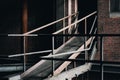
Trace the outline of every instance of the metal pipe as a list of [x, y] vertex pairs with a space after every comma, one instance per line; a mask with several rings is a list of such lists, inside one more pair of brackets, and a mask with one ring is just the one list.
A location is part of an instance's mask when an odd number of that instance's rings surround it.
[[24, 55], [24, 62], [23, 64], [24, 68], [24, 72], [26, 69], [26, 64], [27, 62], [26, 57], [25, 53], [26, 55], [26, 45], [27, 47], [26, 42], [26, 37], [24, 35], [23, 42], [23, 48], [24, 52], [23, 50], [24, 54], [23, 57]]
[[43, 50], [45, 51], [40, 51], [27, 53], [23, 54], [25, 53], [20, 54], [10, 55], [7, 57], [17, 57], [26, 55], [30, 55], [43, 53], [51, 52], [53, 50]]
[[[68, 0], [68, 15], [71, 15], [72, 13], [72, 0]], [[73, 17], [69, 17], [68, 20], [68, 25], [71, 25], [72, 18]], [[71, 26], [70, 26], [68, 30], [68, 33], [72, 34], [71, 33]]]
[[[66, 5], [66, 0], [64, 0], [64, 17], [66, 16], [66, 11], [65, 13], [66, 9], [65, 11]], [[63, 21], [63, 29], [66, 25], [65, 18]], [[63, 38], [63, 43], [64, 45], [66, 38], [65, 40], [65, 35]], [[65, 34], [65, 31], [63, 31], [63, 34]]]
[[55, 57], [65, 55], [77, 53], [82, 51], [89, 50], [91, 49], [93, 42], [95, 38], [94, 36], [92, 39], [91, 37], [91, 43], [89, 47], [90, 48], [80, 50], [78, 51], [73, 51], [62, 53], [52, 55], [46, 56], [45, 56], [42, 58], [47, 57]]
[[0, 72], [7, 72], [20, 71], [21, 70], [22, 71], [23, 70], [23, 66], [0, 66]]
[[[90, 50], [92, 46], [93, 42], [95, 38], [96, 37], [91, 37], [89, 40], [91, 39], [91, 43], [89, 47], [89, 48], [76, 51], [73, 51], [62, 53], [57, 54], [46, 56], [43, 57], [55, 57], [65, 55], [76, 53], [87, 50]], [[96, 28], [94, 33], [96, 33], [97, 29]]]
[[103, 67], [103, 37], [101, 35], [100, 40], [100, 80], [104, 80], [104, 76]]
[[[54, 76], [55, 64], [54, 60], [52, 60], [52, 75]], [[54, 55], [54, 35], [52, 38], [52, 55]]]
[[[28, 13], [27, 0], [24, 0], [23, 5], [23, 13], [22, 17], [23, 21], [22, 19], [23, 27], [23, 33], [27, 32], [28, 28]], [[24, 55], [27, 51], [27, 47], [28, 41], [27, 37], [24, 36], [23, 39], [23, 49]], [[26, 65], [27, 59], [25, 55], [24, 56], [24, 65], [23, 63], [24, 67], [24, 72], [26, 69]]]
[[90, 35], [92, 33], [95, 23], [97, 19], [97, 16], [95, 16], [94, 23], [93, 21], [92, 27], [89, 33]]
[[60, 19], [52, 22], [43, 26], [37, 28], [23, 34], [23, 35], [27, 35], [40, 30], [52, 25], [63, 20], [68, 18], [76, 14], [78, 14], [78, 11], [77, 13], [73, 13], [73, 14]]
[[[75, 0], [75, 12], [78, 12], [78, 0]], [[78, 19], [78, 15], [75, 20], [76, 22]], [[75, 25], [75, 30], [77, 26], [77, 22]], [[77, 33], [77, 31], [74, 32]]]
[[[87, 47], [86, 44], [87, 36], [85, 36], [84, 39], [84, 49], [88, 48]], [[87, 34], [87, 17], [85, 20], [85, 34]], [[88, 53], [86, 49], [85, 52], [85, 60], [88, 60]]]
[[38, 34], [31, 34], [27, 35], [19, 34], [9, 34], [7, 35], [11, 37], [12, 35], [12, 37], [17, 36], [22, 36], [20, 37], [25, 36], [30, 36], [28, 37], [34, 36], [38, 36]]
[[66, 27], [59, 30], [53, 33], [53, 34], [57, 34], [69, 28], [69, 27], [74, 25], [78, 23], [91, 16], [97, 13], [97, 11], [94, 12], [86, 16], [81, 19], [79, 19], [79, 20], [75, 22], [70, 25], [66, 26]]
[[78, 0], [75, 0], [75, 12], [78, 12]]

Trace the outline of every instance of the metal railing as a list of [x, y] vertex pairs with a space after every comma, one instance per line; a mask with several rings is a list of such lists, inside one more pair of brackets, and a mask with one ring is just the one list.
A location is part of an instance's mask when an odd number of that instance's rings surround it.
[[[72, 16], [78, 14], [78, 13], [79, 12], [75, 13], [71, 15], [58, 20], [50, 23], [46, 25], [40, 27], [32, 30], [23, 34], [8, 34], [8, 36], [32, 36], [30, 37], [35, 36], [40, 36], [37, 34], [30, 34], [40, 30], [50, 26], [59, 22]], [[86, 16], [79, 20], [75, 22], [70, 25], [69, 25], [64, 28], [57, 31], [51, 34], [56, 35], [61, 32], [64, 31], [70, 27], [77, 24], [91, 16], [97, 13], [96, 11], [92, 13], [87, 16]], [[15, 56], [13, 55], [9, 55], [8, 57], [17, 57], [17, 55], [20, 56], [26, 55], [30, 55], [44, 52], [44, 51], [38, 51], [36, 52], [32, 52], [24, 54], [15, 54]], [[94, 26], [92, 26], [90, 33], [92, 32]], [[46, 53], [47, 52], [51, 52], [51, 50], [45, 50]], [[94, 22], [95, 22], [96, 18], [95, 18]], [[95, 24], [96, 23], [94, 23], [94, 24]], [[42, 35], [42, 34], [41, 33], [41, 35]], [[73, 35], [73, 34], [72, 33], [72, 35]]]
[[[27, 32], [23, 34], [8, 34], [8, 36], [23, 36], [23, 46], [24, 54], [20, 54], [10, 55], [7, 57], [15, 57], [20, 56], [24, 56], [24, 72], [26, 69], [26, 65], [25, 56], [27, 55], [31, 55], [40, 53], [51, 52], [51, 50], [40, 51], [27, 53], [26, 52], [25, 45], [26, 47], [26, 41], [25, 40], [27, 36], [38, 36], [38, 34], [31, 34], [33, 33], [41, 30], [55, 24], [61, 21], [63, 21], [63, 22], [70, 17], [75, 16], [75, 18], [78, 14], [78, 12], [77, 12], [75, 13], [74, 13], [70, 15], [60, 19], [52, 22], [43, 26], [37, 28]], [[54, 53], [52, 48], [52, 55]], [[51, 46], [54, 47], [54, 45]], [[53, 40], [52, 41], [53, 43]]]
[[[96, 14], [98, 12], [96, 11], [86, 16], [81, 19], [77, 20], [74, 20], [76, 21], [67, 26], [53, 33], [52, 33], [51, 37], [52, 35], [52, 50], [48, 50], [42, 51], [33, 52], [21, 54], [9, 55], [9, 57], [14, 57], [23, 56], [37, 54], [41, 53], [52, 52], [52, 56], [48, 56], [46, 57], [51, 57], [63, 55], [76, 53], [76, 51], [69, 52], [65, 53], [59, 54], [56, 55], [55, 53], [55, 49], [54, 44], [55, 46], [55, 39], [54, 41], [55, 38], [54, 37], [58, 35], [60, 33], [72, 27], [73, 27], [78, 24], [82, 21], [85, 20], [85, 25], [88, 25], [87, 24], [86, 20], [88, 20], [86, 19]], [[38, 28], [34, 29], [30, 31], [20, 35], [21, 34], [16, 35], [18, 34], [15, 35], [13, 34], [8, 34], [8, 36], [23, 36], [24, 37], [32, 35], [32, 33], [36, 32], [43, 29], [48, 27], [61, 21], [63, 21], [68, 18], [74, 16], [75, 16], [79, 13], [75, 13], [71, 15], [58, 20], [45, 25]], [[81, 50], [77, 51], [77, 53], [82, 51], [86, 51], [90, 50], [91, 47], [93, 43], [93, 41], [95, 38], [94, 36], [92, 40], [92, 37], [90, 41], [91, 43], [89, 48], [86, 47], [86, 40], [88, 39], [85, 39], [84, 48], [85, 49]], [[89, 34], [91, 34], [93, 30], [97, 17], [95, 17], [94, 21]], [[52, 62], [53, 66], [53, 74], [55, 69], [54, 66], [54, 58]], [[26, 63], [24, 59], [24, 69], [26, 65], [25, 66]], [[87, 28], [87, 26], [86, 26], [85, 27], [85, 32]], [[38, 37], [40, 35], [38, 34], [37, 34]], [[73, 35], [75, 34], [71, 34], [69, 35]], [[34, 35], [35, 36], [37, 35], [36, 34]], [[96, 29], [95, 32], [96, 34]], [[86, 52], [85, 55], [87, 54]], [[64, 35], [63, 33], [62, 35]], [[25, 46], [25, 43], [24, 44]]]
[[56, 58], [52, 57], [52, 59], [50, 55], [50, 57], [41, 57], [41, 59], [46, 60], [50, 60], [63, 61], [72, 61], [72, 62], [76, 61], [77, 63], [77, 61], [91, 63], [95, 63], [100, 64], [100, 76], [99, 80], [104, 80], [104, 65], [108, 65], [107, 64], [110, 66], [111, 65], [120, 65], [120, 62], [110, 61], [105, 61], [103, 60], [104, 56], [103, 53], [104, 55], [104, 50], [103, 52], [104, 47], [104, 43], [103, 42], [105, 37], [120, 37], [120, 34], [82, 34], [84, 35], [78, 34], [70, 35], [66, 34], [68, 35], [52, 35], [55, 36], [80, 36], [78, 37], [82, 36], [80, 37], [84, 36], [88, 36], [95, 37], [99, 38], [100, 46], [99, 44], [100, 48], [99, 46], [100, 50], [100, 60], [90, 60], [76, 59], [70, 59]]

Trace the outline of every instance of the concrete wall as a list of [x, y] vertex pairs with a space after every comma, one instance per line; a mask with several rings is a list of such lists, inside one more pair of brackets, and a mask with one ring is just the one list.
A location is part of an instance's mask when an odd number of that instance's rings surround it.
[[[98, 0], [98, 33], [100, 34], [104, 33], [102, 34], [120, 34], [120, 17], [116, 18], [110, 18], [109, 13], [109, 0]], [[120, 59], [120, 37], [107, 37], [105, 38], [104, 39], [104, 60], [115, 61], [119, 61]]]

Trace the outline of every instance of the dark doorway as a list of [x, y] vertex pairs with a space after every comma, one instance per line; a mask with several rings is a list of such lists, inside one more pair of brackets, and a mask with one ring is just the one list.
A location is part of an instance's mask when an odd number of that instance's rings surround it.
[[[80, 20], [83, 16], [84, 17], [89, 14], [95, 11], [97, 11], [97, 0], [78, 0], [78, 8], [79, 14], [79, 18]], [[84, 26], [85, 24], [83, 20], [80, 24], [79, 28], [79, 32], [82, 34], [86, 33], [84, 31]], [[89, 26], [91, 26], [94, 19], [94, 17], [86, 21], [88, 22], [87, 26], [88, 25], [88, 30], [90, 27]], [[89, 34], [89, 31], [88, 32]]]

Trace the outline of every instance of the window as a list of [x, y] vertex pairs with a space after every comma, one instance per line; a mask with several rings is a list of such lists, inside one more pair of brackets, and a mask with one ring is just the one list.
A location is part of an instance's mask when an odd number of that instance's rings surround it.
[[110, 17], [115, 18], [116, 17], [120, 17], [120, 0], [110, 0]]

